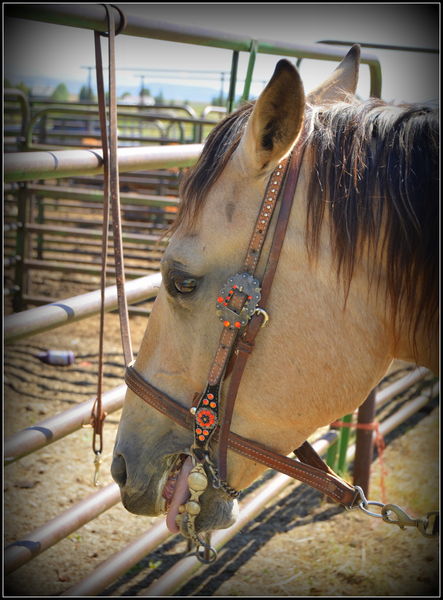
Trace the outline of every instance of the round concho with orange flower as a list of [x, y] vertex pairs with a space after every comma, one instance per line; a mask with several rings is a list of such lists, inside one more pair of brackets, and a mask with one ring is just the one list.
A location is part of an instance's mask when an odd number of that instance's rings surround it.
[[215, 415], [213, 411], [207, 408], [202, 408], [196, 413], [195, 417], [196, 421], [200, 427], [205, 428], [211, 428], [214, 424], [216, 419]]

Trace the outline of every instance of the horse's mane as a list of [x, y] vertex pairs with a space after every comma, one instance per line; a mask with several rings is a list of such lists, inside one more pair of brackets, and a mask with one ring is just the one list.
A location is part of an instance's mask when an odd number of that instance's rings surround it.
[[[337, 267], [337, 275], [341, 276], [348, 290], [357, 263], [363, 256], [365, 248], [383, 256], [387, 279], [387, 294], [394, 319], [406, 311], [413, 316], [410, 332], [414, 340], [418, 325], [422, 322], [429, 329], [435, 327], [438, 308], [438, 112], [425, 105], [391, 105], [375, 98], [363, 102], [316, 107], [307, 106], [305, 121], [312, 164], [308, 196], [306, 242], [310, 255], [315, 257], [325, 213], [329, 220], [333, 254]], [[179, 213], [173, 228], [193, 226], [204, 203], [207, 192], [218, 178], [239, 142], [254, 104], [250, 102], [228, 116], [211, 131], [199, 160], [186, 176], [181, 186], [181, 203]]]

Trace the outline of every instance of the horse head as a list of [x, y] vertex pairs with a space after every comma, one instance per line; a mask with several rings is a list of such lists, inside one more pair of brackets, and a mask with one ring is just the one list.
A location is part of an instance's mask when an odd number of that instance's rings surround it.
[[[434, 125], [426, 111], [389, 106], [374, 100], [367, 105], [355, 99], [359, 65], [359, 48], [355, 45], [329, 78], [306, 97], [298, 71], [286, 60], [281, 60], [259, 99], [233, 112], [211, 132], [199, 160], [182, 185], [180, 210], [161, 264], [162, 281], [134, 367], [148, 382], [188, 409], [205, 388], [224, 325], [216, 318], [215, 303], [226, 280], [240, 269], [266, 188], [279, 162], [301, 143], [304, 149], [294, 200], [267, 307], [271, 323], [260, 332], [240, 384], [230, 429], [284, 456], [299, 446], [317, 429], [354, 410], [383, 376], [394, 358], [415, 359], [431, 368], [436, 364], [435, 291], [429, 259], [436, 247], [435, 234], [424, 241], [424, 227], [437, 228], [430, 197], [417, 209], [414, 190], [394, 188], [394, 180], [406, 182], [405, 168], [411, 168], [411, 143], [421, 144], [415, 181], [409, 185], [432, 195], [435, 186], [436, 156]], [[191, 468], [192, 431], [179, 427], [128, 389], [115, 445], [112, 473], [121, 488], [122, 502], [130, 512], [152, 516], [166, 511], [170, 531], [178, 531], [176, 516], [189, 495], [186, 478]], [[199, 532], [228, 526], [236, 519], [236, 502], [226, 490], [210, 483], [201, 498], [196, 527]], [[226, 480], [236, 491], [248, 487], [264, 470], [263, 465], [228, 450]], [[256, 273], [259, 282], [264, 273], [270, 242], [266, 238]], [[389, 147], [399, 146], [395, 158], [384, 139], [394, 129]], [[412, 122], [428, 119], [415, 135]], [[412, 257], [411, 247], [428, 267]], [[423, 289], [420, 293], [413, 290], [414, 282]], [[407, 242], [399, 242], [402, 232]]]

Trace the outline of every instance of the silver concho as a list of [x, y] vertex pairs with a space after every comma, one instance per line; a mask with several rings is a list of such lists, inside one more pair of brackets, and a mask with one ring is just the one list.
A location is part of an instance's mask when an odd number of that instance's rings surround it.
[[[220, 291], [216, 306], [217, 314], [226, 327], [235, 328], [239, 328], [245, 326], [255, 311], [261, 297], [260, 285], [258, 280], [248, 273], [238, 273], [228, 278], [226, 283]], [[239, 292], [245, 295], [246, 299], [241, 310], [238, 312], [229, 307], [230, 300], [234, 294]]]

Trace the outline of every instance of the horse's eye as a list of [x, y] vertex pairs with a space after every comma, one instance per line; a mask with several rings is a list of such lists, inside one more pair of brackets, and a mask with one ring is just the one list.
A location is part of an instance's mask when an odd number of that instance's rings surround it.
[[168, 290], [171, 295], [189, 295], [197, 289], [198, 279], [188, 274], [181, 271], [175, 270], [170, 270], [166, 279], [166, 283]]
[[197, 280], [193, 278], [186, 278], [182, 279], [178, 278], [175, 278], [173, 283], [175, 288], [178, 293], [183, 294], [188, 294], [193, 292], [196, 288], [197, 284]]

